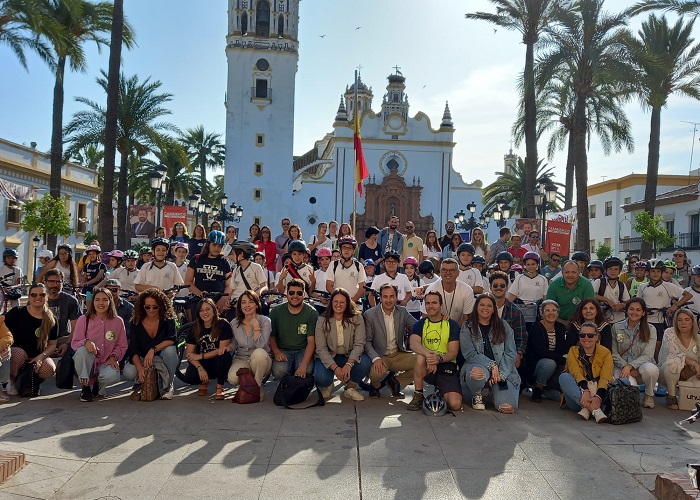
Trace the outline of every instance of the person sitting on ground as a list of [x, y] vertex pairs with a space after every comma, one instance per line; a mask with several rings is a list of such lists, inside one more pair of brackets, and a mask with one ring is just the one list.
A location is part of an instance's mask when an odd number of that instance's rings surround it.
[[528, 344], [528, 330], [524, 315], [520, 306], [508, 299], [506, 293], [506, 288], [508, 279], [506, 274], [500, 271], [495, 271], [489, 276], [490, 288], [490, 292], [496, 302], [498, 316], [508, 324], [512, 329], [516, 347], [515, 368], [520, 370], [523, 357], [525, 356]]
[[236, 317], [231, 322], [233, 337], [228, 347], [229, 351], [234, 355], [232, 363], [228, 373], [228, 382], [236, 387], [239, 383], [237, 372], [242, 368], [249, 368], [260, 388], [261, 400], [263, 395], [263, 380], [271, 373], [272, 361], [269, 343], [271, 328], [271, 320], [262, 314], [262, 303], [259, 296], [253, 290], [245, 290], [239, 298], [236, 307]]
[[375, 399], [380, 397], [379, 389], [388, 372], [401, 372], [399, 376], [393, 374], [385, 381], [391, 390], [392, 396], [401, 397], [400, 389], [402, 385], [406, 386], [413, 381], [413, 371], [415, 363], [415, 354], [406, 351], [406, 332], [411, 332], [417, 320], [403, 307], [397, 305], [397, 291], [393, 285], [386, 283], [380, 289], [381, 303], [364, 313], [366, 332], [365, 352], [372, 362], [372, 368], [369, 375], [370, 381], [370, 397]]
[[[145, 380], [145, 370], [152, 367], [154, 363], [162, 362], [168, 372], [168, 380], [158, 385], [165, 389], [162, 395], [162, 399], [169, 400], [173, 399], [175, 371], [179, 364], [176, 346], [176, 331], [175, 314], [171, 302], [163, 291], [155, 288], [151, 288], [141, 293], [133, 307], [133, 312], [131, 320], [131, 336], [129, 344], [130, 358], [130, 363], [126, 364], [123, 371], [125, 379], [134, 381], [134, 388], [131, 396], [132, 400], [140, 400], [141, 385]], [[115, 284], [111, 286], [116, 288]]]
[[106, 387], [120, 382], [120, 372], [119, 361], [125, 356], [128, 346], [124, 322], [117, 314], [112, 294], [107, 289], [96, 287], [93, 291], [93, 300], [88, 306], [87, 314], [79, 318], [76, 324], [76, 329], [72, 337], [71, 346], [75, 353], [73, 357], [74, 366], [82, 387], [80, 400], [84, 402], [92, 402], [95, 396], [106, 397]]
[[62, 273], [59, 269], [54, 268], [47, 270], [44, 274], [44, 284], [46, 285], [48, 294], [48, 306], [56, 319], [58, 331], [57, 348], [54, 355], [61, 358], [68, 350], [77, 319], [81, 315], [77, 299], [72, 295], [62, 291], [64, 281], [64, 277]]
[[540, 320], [532, 325], [528, 338], [528, 346], [524, 364], [523, 377], [532, 387], [531, 401], [537, 403], [542, 402], [543, 398], [559, 401], [560, 397], [559, 377], [566, 367], [566, 357], [572, 344], [567, 338], [567, 329], [562, 323], [556, 321], [559, 313], [559, 306], [554, 300], [545, 300], [540, 306]]
[[674, 314], [673, 326], [665, 330], [659, 357], [660, 371], [659, 381], [667, 387], [667, 399], [666, 406], [670, 409], [679, 410], [676, 388], [679, 381], [692, 381], [696, 386], [700, 386], [700, 335], [698, 335], [698, 324], [694, 315], [688, 309], [680, 309]]
[[361, 313], [347, 291], [343, 289], [335, 289], [331, 295], [330, 304], [323, 318], [317, 321], [315, 330], [316, 352], [316, 360], [314, 370], [314, 377], [324, 399], [329, 399], [332, 393], [334, 376], [346, 384], [343, 396], [354, 401], [362, 401], [366, 398], [357, 391], [356, 387], [368, 374], [372, 365], [368, 356], [364, 354], [366, 337], [365, 324]]
[[316, 324], [319, 316], [317, 311], [310, 305], [304, 302], [305, 285], [303, 281], [294, 279], [287, 283], [286, 291], [287, 301], [272, 308], [270, 314], [271, 325], [270, 348], [273, 354], [272, 373], [277, 380], [281, 380], [285, 375], [292, 375], [304, 378], [312, 374], [314, 369], [313, 358], [315, 350], [315, 334]]
[[599, 342], [611, 351], [613, 346], [612, 335], [612, 325], [606, 321], [604, 312], [599, 302], [595, 299], [587, 298], [582, 300], [576, 308], [570, 322], [567, 335], [571, 345], [575, 345], [578, 339], [577, 335], [583, 322], [591, 322], [597, 324], [600, 333]]
[[51, 357], [55, 351], [58, 332], [56, 320], [47, 303], [47, 290], [43, 282], [30, 286], [27, 305], [13, 308], [0, 317], [0, 324], [5, 323], [13, 338], [13, 342], [9, 361], [1, 361], [10, 365], [10, 374], [6, 392], [12, 397], [18, 394], [14, 384], [16, 378], [19, 371], [25, 363], [33, 363], [35, 370], [42, 381], [52, 377], [55, 372], [55, 365]]
[[564, 396], [564, 400], [568, 408], [578, 412], [578, 415], [587, 420], [593, 415], [597, 423], [603, 422], [607, 417], [601, 408], [602, 403], [606, 398], [609, 383], [613, 380], [613, 359], [610, 351], [598, 343], [599, 334], [597, 324], [586, 322], [580, 328], [578, 345], [571, 347], [568, 352], [566, 365], [567, 371], [559, 376], [559, 383]]
[[224, 387], [232, 361], [232, 355], [227, 348], [233, 337], [231, 326], [228, 321], [219, 317], [217, 306], [211, 298], [204, 298], [199, 301], [195, 309], [195, 319], [186, 338], [186, 357], [189, 364], [185, 374], [186, 382], [191, 385], [200, 384], [197, 393], [201, 397], [208, 395], [208, 386], [210, 379], [216, 379], [216, 392], [214, 396], [214, 400], [225, 400]]
[[[442, 308], [442, 314], [457, 322], [460, 327], [468, 318], [473, 309], [474, 303], [474, 294], [472, 288], [462, 281], [458, 281], [457, 277], [459, 272], [457, 261], [448, 257], [441, 262], [440, 271], [440, 279], [429, 285], [425, 293], [432, 291], [438, 292], [442, 298], [441, 304]], [[427, 310], [424, 302], [421, 308], [421, 312], [427, 316]]]
[[[424, 383], [434, 385], [436, 390], [442, 394], [449, 410], [456, 411], [462, 408], [462, 391], [459, 378], [459, 368], [456, 361], [460, 348], [459, 339], [459, 324], [454, 320], [445, 318], [443, 311], [443, 296], [436, 290], [426, 292], [424, 299], [424, 305], [427, 315], [414, 324], [410, 340], [410, 348], [416, 355], [414, 370], [414, 381], [415, 391], [412, 401], [407, 405], [407, 410], [414, 411], [422, 409], [424, 400]], [[447, 259], [452, 261], [456, 278], [457, 263], [452, 259]]]
[[657, 337], [656, 329], [650, 327], [647, 318], [647, 305], [643, 299], [636, 297], [628, 301], [625, 308], [627, 319], [614, 324], [612, 328], [612, 354], [615, 366], [614, 373], [615, 377], [628, 379], [631, 384], [636, 386], [640, 381], [645, 385], [644, 408], [654, 408], [654, 395], [655, 387], [659, 377], [659, 369], [655, 363], [654, 359]]
[[[117, 315], [124, 321], [127, 338], [127, 341], [130, 341], [131, 329], [131, 321], [134, 305], [130, 302], [121, 297], [122, 287], [120, 282], [115, 279], [110, 279], [106, 281], [105, 287], [112, 295], [115, 306], [117, 311]], [[121, 367], [126, 360], [126, 357], [119, 362]], [[130, 355], [126, 352], [126, 356]]]
[[502, 413], [512, 414], [517, 409], [521, 380], [515, 365], [515, 359], [517, 354], [513, 332], [509, 324], [498, 317], [496, 302], [491, 294], [481, 294], [476, 299], [474, 311], [469, 321], [463, 325], [460, 334], [460, 347], [465, 360], [462, 370], [461, 380], [463, 391], [471, 397], [473, 410], [485, 410], [482, 394], [483, 389], [490, 389], [496, 409]]

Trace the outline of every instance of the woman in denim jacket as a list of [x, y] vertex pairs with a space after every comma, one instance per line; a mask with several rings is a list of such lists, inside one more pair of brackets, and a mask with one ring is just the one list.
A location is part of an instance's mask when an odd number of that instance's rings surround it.
[[[481, 294], [477, 298], [470, 321], [463, 323], [460, 335], [460, 346], [465, 362], [461, 370], [461, 379], [463, 391], [472, 395], [472, 407], [476, 410], [485, 410], [481, 392], [484, 387], [490, 387], [497, 410], [502, 413], [514, 413], [518, 406], [519, 390], [521, 379], [515, 367], [516, 349], [513, 331], [509, 325], [498, 317], [495, 299], [489, 294]], [[488, 343], [484, 343], [484, 337], [489, 339]]]

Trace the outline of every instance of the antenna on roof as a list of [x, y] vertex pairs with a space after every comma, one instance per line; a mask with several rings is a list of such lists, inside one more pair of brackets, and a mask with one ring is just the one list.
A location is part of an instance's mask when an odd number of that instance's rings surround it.
[[700, 123], [697, 122], [681, 121], [683, 123], [691, 124], [694, 126], [693, 131], [693, 138], [691, 146], [691, 151], [688, 182], [690, 183], [692, 168], [693, 163], [694, 145], [697, 129], [698, 131], [698, 125], [700, 125]]

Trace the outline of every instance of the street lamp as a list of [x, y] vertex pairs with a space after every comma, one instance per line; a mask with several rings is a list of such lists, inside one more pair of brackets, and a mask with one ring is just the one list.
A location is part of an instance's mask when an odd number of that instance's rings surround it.
[[163, 197], [167, 192], [169, 179], [167, 175], [167, 167], [161, 163], [159, 165], [155, 166], [149, 176], [150, 178], [151, 189], [156, 197], [157, 208], [156, 217], [156, 225], [161, 226], [161, 209]]
[[479, 218], [479, 224], [483, 229], [487, 229], [489, 225], [491, 218], [491, 216], [486, 213], [482, 213]]
[[202, 192], [198, 187], [189, 197], [189, 208], [195, 216], [195, 223], [197, 224], [199, 223], [200, 209], [200, 203]]
[[456, 228], [461, 230], [470, 231], [480, 226], [474, 216], [476, 209], [476, 205], [473, 201], [466, 206], [470, 215], [469, 219], [465, 220], [466, 213], [462, 210], [459, 213], [455, 214], [455, 224]]
[[540, 240], [543, 249], [545, 245], [545, 227], [546, 212], [549, 204], [550, 209], [556, 200], [557, 192], [557, 188], [555, 184], [548, 180], [544, 182], [540, 182], [534, 192], [534, 201], [541, 216], [541, 229]]
[[37, 267], [37, 255], [38, 247], [40, 242], [40, 238], [36, 234], [32, 240], [32, 241], [34, 256], [34, 271], [32, 283], [36, 283], [36, 279], [37, 273], [36, 271]]
[[492, 214], [493, 219], [496, 223], [497, 227], [501, 228], [506, 226], [507, 222], [510, 217], [511, 206], [509, 206], [507, 202], [503, 196], [500, 196], [496, 202], [496, 207]]
[[243, 214], [243, 206], [238, 206], [233, 201], [227, 211], [226, 206], [228, 199], [227, 195], [223, 194], [220, 200], [220, 209], [216, 207], [218, 213], [214, 215], [214, 219], [219, 220], [224, 227], [229, 222], [239, 223]]

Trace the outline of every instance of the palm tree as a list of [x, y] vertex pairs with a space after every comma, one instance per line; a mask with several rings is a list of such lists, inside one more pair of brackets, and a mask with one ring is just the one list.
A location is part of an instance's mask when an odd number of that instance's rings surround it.
[[[700, 100], [700, 62], [698, 58], [700, 51], [700, 44], [693, 45], [692, 32], [695, 20], [685, 23], [682, 17], [671, 27], [665, 16], [659, 18], [651, 14], [638, 33], [639, 38], [633, 45], [635, 59], [639, 67], [639, 95], [642, 106], [651, 111], [651, 117], [647, 172], [647, 180], [645, 189], [644, 208], [650, 215], [654, 215], [657, 192], [660, 145], [661, 111], [667, 105], [669, 96], [675, 94]], [[651, 245], [647, 243], [642, 246], [642, 257], [651, 256]]]
[[180, 137], [180, 141], [185, 148], [190, 159], [191, 164], [199, 171], [202, 190], [207, 181], [206, 176], [207, 170], [215, 170], [223, 167], [225, 160], [225, 147], [221, 141], [221, 134], [210, 132], [206, 132], [202, 124], [194, 128], [186, 130]]
[[573, 147], [576, 187], [577, 219], [578, 223], [576, 249], [588, 250], [590, 243], [589, 212], [587, 191], [588, 179], [587, 142], [590, 117], [588, 111], [592, 96], [609, 93], [622, 103], [626, 100], [625, 86], [632, 86], [635, 76], [628, 49], [631, 33], [626, 29], [627, 13], [611, 14], [603, 11], [604, 0], [578, 0], [571, 8], [560, 13], [559, 24], [550, 28], [544, 45], [548, 48], [538, 62], [537, 82], [540, 90], [557, 74], [568, 72], [571, 77], [575, 96], [573, 134]]
[[[484, 206], [483, 213], [490, 213], [495, 209], [500, 197], [504, 197], [511, 206], [511, 213], [516, 214], [523, 214], [527, 203], [526, 192], [524, 180], [526, 175], [526, 164], [524, 160], [519, 157], [512, 173], [496, 172], [498, 176], [494, 182], [482, 189], [482, 197]], [[539, 159], [536, 180], [536, 184], [552, 184], [564, 188], [562, 184], [553, 181], [553, 168], [547, 168], [548, 164], [543, 164], [544, 159]], [[555, 203], [552, 208], [555, 212], [561, 209], [559, 203]], [[557, 199], [563, 201], [564, 197], [560, 190], [557, 194]]]
[[41, 34], [49, 34], [58, 39], [61, 34], [61, 28], [42, 8], [41, 2], [37, 0], [0, 0], [0, 43], [8, 46], [15, 54], [20, 63], [24, 68], [28, 70], [25, 49], [33, 50], [53, 69], [55, 65], [55, 60], [49, 46], [41, 38]]
[[[122, 75], [120, 79], [119, 96], [118, 131], [116, 146], [120, 156], [120, 169], [117, 190], [117, 248], [127, 248], [127, 203], [129, 163], [129, 157], [133, 154], [139, 157], [145, 156], [162, 139], [164, 131], [180, 132], [175, 126], [166, 122], [155, 122], [160, 118], [172, 112], [162, 106], [173, 99], [170, 93], [158, 93], [162, 83], [158, 81], [151, 82], [149, 77], [141, 83], [136, 75], [127, 78]], [[71, 121], [65, 129], [71, 149], [77, 150], [87, 144], [103, 143], [106, 119], [106, 110], [99, 103], [78, 96], [75, 100], [84, 104], [90, 109], [75, 113]], [[107, 75], [102, 71], [102, 77], [97, 78], [97, 82], [106, 92], [107, 86]]]
[[535, 77], [534, 62], [534, 48], [544, 30], [554, 19], [560, 4], [560, 0], [490, 0], [496, 7], [496, 13], [478, 12], [464, 15], [466, 18], [486, 21], [503, 28], [514, 31], [518, 31], [522, 36], [522, 41], [526, 46], [525, 64], [523, 74], [523, 98], [525, 114], [524, 132], [526, 147], [526, 165], [525, 189], [526, 201], [524, 215], [528, 217], [535, 216], [534, 193], [538, 159], [537, 146]]
[[639, 2], [631, 8], [629, 10], [630, 14], [633, 15], [654, 10], [673, 11], [680, 15], [691, 14], [695, 16], [700, 16], [700, 2], [697, 0], [644, 0]]

